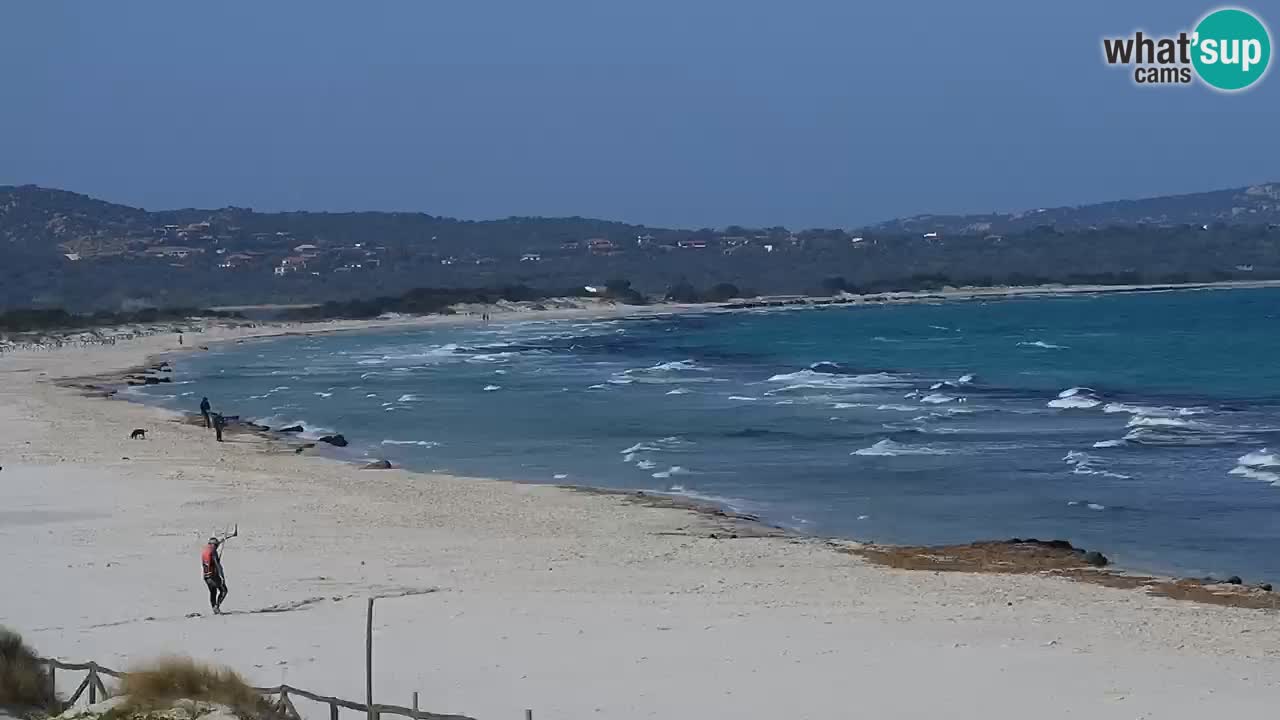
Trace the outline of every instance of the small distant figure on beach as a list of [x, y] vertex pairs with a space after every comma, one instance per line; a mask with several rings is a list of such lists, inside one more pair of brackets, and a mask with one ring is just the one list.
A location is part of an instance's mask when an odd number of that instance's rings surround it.
[[214, 614], [220, 614], [222, 601], [224, 601], [228, 591], [220, 556], [219, 548], [222, 542], [216, 537], [210, 537], [208, 543], [202, 551], [202, 561], [203, 577], [210, 594], [210, 603]]
[[226, 423], [225, 419], [221, 413], [213, 413], [212, 418], [212, 422], [216, 437], [216, 442], [223, 442], [223, 433]]
[[211, 418], [210, 414], [211, 410], [211, 405], [207, 397], [203, 397], [200, 404], [200, 412], [203, 417], [206, 429], [211, 428]]
[[183, 336], [180, 332], [178, 335], [178, 342], [181, 347], [184, 343]]

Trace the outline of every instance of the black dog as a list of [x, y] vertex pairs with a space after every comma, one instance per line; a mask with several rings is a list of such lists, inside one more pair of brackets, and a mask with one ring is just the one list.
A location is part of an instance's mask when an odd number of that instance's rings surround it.
[[146, 435], [146, 429], [136, 429], [131, 432], [130, 439], [145, 439]]

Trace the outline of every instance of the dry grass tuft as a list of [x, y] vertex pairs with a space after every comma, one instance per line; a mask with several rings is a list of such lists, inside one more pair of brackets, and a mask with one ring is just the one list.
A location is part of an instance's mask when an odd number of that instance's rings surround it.
[[0, 705], [23, 708], [45, 708], [55, 703], [48, 693], [48, 674], [34, 650], [25, 644], [19, 634], [0, 625]]
[[119, 693], [128, 696], [130, 705], [141, 708], [153, 708], [167, 705], [179, 699], [202, 701], [227, 705], [241, 718], [278, 718], [283, 717], [276, 707], [257, 692], [235, 671], [226, 667], [216, 667], [185, 657], [166, 657], [132, 670], [123, 677]]

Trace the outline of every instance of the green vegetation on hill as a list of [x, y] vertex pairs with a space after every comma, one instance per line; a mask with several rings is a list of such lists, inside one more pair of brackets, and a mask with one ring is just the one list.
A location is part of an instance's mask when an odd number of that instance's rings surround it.
[[[384, 298], [419, 288], [572, 288], [607, 285], [611, 278], [627, 277], [634, 295], [662, 296], [683, 283], [700, 288], [746, 288], [769, 294], [926, 289], [948, 285], [1019, 285], [1045, 283], [1161, 283], [1280, 278], [1280, 185], [1264, 185], [1236, 190], [1008, 215], [906, 218], [863, 230], [762, 228], [666, 229], [584, 218], [513, 218], [476, 222], [415, 213], [262, 213], [243, 208], [151, 212], [108, 203], [73, 193], [30, 186], [0, 188], [0, 307], [64, 308], [77, 313], [159, 307], [341, 302]], [[839, 288], [825, 287], [823, 278], [844, 278]]]
[[26, 308], [0, 312], [0, 332], [17, 333], [89, 328], [135, 324], [150, 324], [180, 321], [195, 317], [239, 318], [239, 314], [202, 309], [186, 308], [145, 309], [133, 312], [118, 312], [100, 311], [86, 315], [77, 315], [60, 308], [48, 309], [34, 309]]

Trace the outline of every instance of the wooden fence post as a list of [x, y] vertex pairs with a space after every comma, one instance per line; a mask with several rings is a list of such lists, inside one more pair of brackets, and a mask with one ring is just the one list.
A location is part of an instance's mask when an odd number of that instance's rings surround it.
[[48, 677], [48, 696], [51, 705], [56, 701], [56, 667], [53, 661], [51, 660], [48, 665], [49, 670]]
[[88, 702], [91, 706], [97, 702], [97, 687], [96, 683], [97, 679], [96, 674], [96, 664], [90, 663], [88, 691], [89, 695]]
[[419, 716], [419, 693], [415, 690], [412, 695], [412, 704], [413, 716], [414, 720], [418, 720]]
[[368, 598], [367, 609], [366, 638], [366, 699], [368, 707], [368, 720], [376, 720], [376, 715], [373, 705], [373, 677], [372, 673], [373, 651], [373, 620], [374, 598]]
[[525, 720], [532, 720], [533, 716], [532, 710], [530, 709], [526, 709], [524, 713]]
[[338, 720], [339, 711], [336, 703], [330, 703], [330, 720]]

